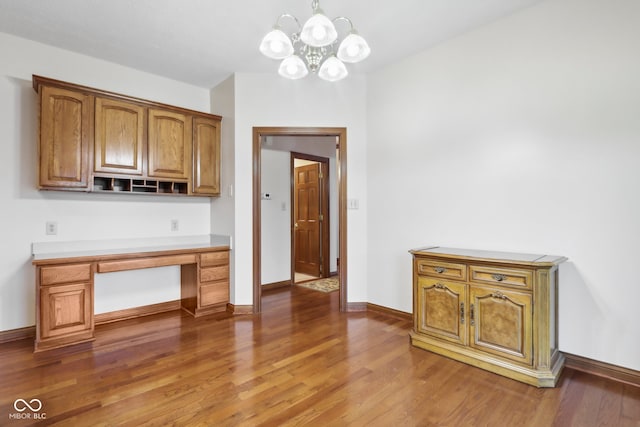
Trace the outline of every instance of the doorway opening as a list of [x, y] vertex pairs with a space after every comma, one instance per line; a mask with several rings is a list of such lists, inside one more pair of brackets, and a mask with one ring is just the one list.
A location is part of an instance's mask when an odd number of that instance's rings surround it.
[[294, 284], [321, 278], [325, 278], [337, 270], [337, 257], [335, 253], [335, 243], [337, 239], [337, 230], [332, 230], [332, 217], [330, 207], [335, 204], [330, 187], [330, 177], [335, 177], [335, 164], [330, 168], [330, 159], [305, 153], [291, 152], [291, 209], [291, 277]]
[[[337, 251], [339, 258], [338, 279], [340, 283], [339, 292], [339, 311], [347, 311], [347, 265], [346, 180], [347, 176], [346, 157], [346, 128], [315, 128], [261, 127], [253, 129], [253, 305], [254, 313], [261, 313], [262, 281], [262, 267], [263, 257], [262, 248], [262, 200], [270, 200], [272, 195], [262, 186], [262, 144], [267, 141], [283, 137], [300, 137], [296, 139], [304, 140], [304, 144], [314, 144], [314, 137], [332, 137], [335, 142], [334, 150], [336, 154], [337, 210]], [[290, 278], [293, 285], [295, 278], [295, 265], [292, 261]], [[323, 267], [323, 274], [328, 274], [330, 267]], [[299, 155], [301, 150], [289, 150]], [[292, 165], [294, 155], [292, 153], [291, 158]], [[323, 258], [323, 262], [329, 261], [327, 258]], [[290, 180], [292, 187], [294, 181]], [[292, 219], [290, 225], [294, 224]]]

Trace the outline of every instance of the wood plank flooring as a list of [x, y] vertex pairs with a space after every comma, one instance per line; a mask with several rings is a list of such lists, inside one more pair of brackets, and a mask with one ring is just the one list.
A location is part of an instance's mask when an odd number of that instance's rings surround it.
[[[412, 347], [408, 335], [411, 323], [377, 313], [338, 313], [338, 292], [326, 294], [294, 286], [263, 293], [263, 314], [231, 317], [225, 314], [195, 319], [178, 311], [99, 326], [94, 345], [33, 355], [31, 340], [0, 344], [0, 425], [123, 426], [160, 425], [196, 426], [203, 425], [228, 426], [565, 426], [640, 426], [640, 388], [566, 369], [556, 389], [539, 389]], [[15, 419], [15, 399], [40, 399], [45, 420]]]

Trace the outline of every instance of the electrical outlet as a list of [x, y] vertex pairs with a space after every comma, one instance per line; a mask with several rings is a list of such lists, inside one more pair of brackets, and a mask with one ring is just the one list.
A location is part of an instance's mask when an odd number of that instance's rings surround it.
[[179, 221], [176, 219], [172, 220], [171, 221], [171, 231], [174, 232], [178, 231], [179, 229]]
[[58, 226], [57, 222], [49, 221], [50, 222], [46, 222], [46, 235], [57, 235], [58, 227]]

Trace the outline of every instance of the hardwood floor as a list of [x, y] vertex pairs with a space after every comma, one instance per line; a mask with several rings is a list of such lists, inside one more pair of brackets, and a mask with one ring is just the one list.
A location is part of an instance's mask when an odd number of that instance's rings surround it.
[[[640, 388], [566, 369], [556, 389], [539, 389], [412, 347], [408, 337], [410, 322], [376, 313], [338, 313], [338, 293], [327, 294], [293, 286], [263, 293], [263, 314], [254, 316], [217, 315], [195, 319], [179, 311], [100, 326], [94, 343], [85, 347], [33, 355], [31, 339], [0, 345], [0, 426], [33, 424], [32, 419], [16, 420], [15, 399], [39, 399], [42, 404], [40, 425], [92, 426], [151, 425], [279, 426], [284, 425], [345, 426], [477, 426], [640, 426]], [[32, 415], [28, 409], [21, 414]]]

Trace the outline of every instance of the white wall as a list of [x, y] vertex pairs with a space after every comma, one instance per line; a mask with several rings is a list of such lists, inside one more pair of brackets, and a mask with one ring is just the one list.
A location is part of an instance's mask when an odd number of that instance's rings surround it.
[[412, 311], [410, 247], [433, 245], [568, 255], [569, 259], [561, 268], [560, 299], [560, 343], [562, 351], [634, 369], [640, 369], [640, 324], [636, 318], [640, 289], [637, 276], [640, 229], [640, 83], [640, 2], [633, 0], [561, 0], [544, 2], [421, 53], [371, 75], [368, 81], [367, 121], [368, 179], [368, 263], [376, 272], [369, 276], [368, 301], [408, 312]]
[[261, 274], [262, 284], [268, 284], [292, 279], [291, 278], [291, 191], [290, 152], [261, 149], [261, 176], [262, 192], [270, 192], [271, 200], [261, 200]]
[[252, 133], [253, 127], [283, 126], [310, 127], [347, 127], [348, 198], [359, 199], [360, 210], [349, 210], [347, 231], [348, 235], [348, 302], [367, 301], [366, 281], [367, 275], [366, 265], [367, 231], [366, 220], [366, 155], [365, 108], [366, 104], [365, 79], [354, 75], [340, 82], [334, 83], [325, 82], [314, 76], [295, 81], [286, 80], [275, 74], [258, 74], [236, 73], [235, 78], [236, 103], [235, 140], [235, 235], [234, 246], [237, 263], [235, 269], [235, 304], [253, 304], [252, 287]]
[[[33, 325], [35, 321], [35, 275], [31, 260], [31, 243], [39, 241], [59, 241], [203, 234], [209, 233], [210, 215], [209, 200], [205, 198], [173, 198], [115, 195], [81, 194], [37, 191], [37, 98], [31, 84], [32, 73], [201, 111], [209, 111], [209, 91], [114, 64], [0, 33], [0, 128], [2, 132], [2, 166], [0, 170], [0, 293], [0, 332]], [[169, 272], [165, 268], [147, 271], [145, 275], [125, 273], [98, 275], [96, 281], [96, 313], [179, 298], [179, 274], [174, 266]], [[45, 221], [58, 221], [58, 236], [45, 236]], [[170, 231], [170, 219], [179, 219], [180, 230], [174, 233]], [[141, 296], [140, 289], [150, 290]]]
[[235, 119], [236, 115], [235, 106], [235, 77], [231, 76], [210, 91], [211, 111], [223, 117], [221, 131], [221, 174], [220, 178], [221, 192], [220, 197], [211, 199], [211, 230], [212, 234], [228, 235], [232, 238], [232, 249], [230, 253], [230, 302], [235, 303], [235, 269], [236, 259], [233, 247], [233, 241], [235, 237], [235, 205], [234, 201], [235, 183]]

